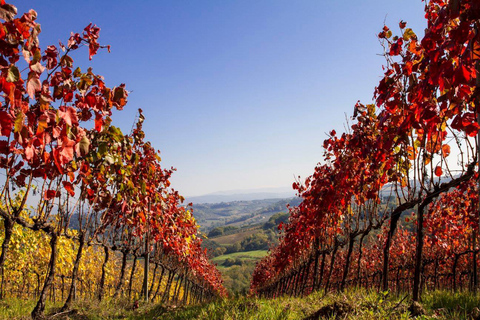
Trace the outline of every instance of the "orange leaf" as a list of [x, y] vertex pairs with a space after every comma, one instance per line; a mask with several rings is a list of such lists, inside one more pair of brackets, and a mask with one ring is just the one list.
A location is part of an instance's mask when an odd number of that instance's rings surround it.
[[480, 39], [477, 39], [473, 44], [473, 60], [479, 60], [480, 58]]
[[74, 188], [72, 184], [71, 183], [67, 181], [64, 181], [62, 182], [65, 189], [71, 196], [74, 196], [75, 194]]
[[449, 145], [446, 144], [442, 146], [442, 153], [443, 157], [448, 157], [451, 151], [451, 149]]
[[439, 166], [438, 165], [435, 169], [435, 175], [439, 177], [443, 174], [443, 171], [441, 167]]

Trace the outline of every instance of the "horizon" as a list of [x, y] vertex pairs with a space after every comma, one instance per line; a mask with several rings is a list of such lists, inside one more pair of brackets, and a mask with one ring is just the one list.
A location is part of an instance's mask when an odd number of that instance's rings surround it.
[[241, 189], [221, 190], [215, 191], [203, 194], [193, 195], [187, 195], [183, 196], [186, 198], [193, 197], [197, 197], [213, 195], [234, 195], [238, 194], [240, 195], [244, 194], [261, 193], [276, 193], [287, 192], [291, 191], [294, 192], [293, 188], [285, 186], [281, 186], [279, 187], [263, 187], [247, 189]]

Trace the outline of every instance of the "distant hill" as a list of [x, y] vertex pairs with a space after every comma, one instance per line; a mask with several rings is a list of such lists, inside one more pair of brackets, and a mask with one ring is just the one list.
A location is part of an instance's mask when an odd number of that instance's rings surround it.
[[300, 202], [300, 198], [294, 197], [282, 198], [242, 201], [236, 201], [216, 203], [205, 203], [193, 204], [193, 214], [200, 226], [202, 232], [207, 232], [215, 227], [228, 225], [235, 226], [251, 225], [266, 222], [273, 214], [280, 212], [288, 212], [287, 205], [297, 206]]
[[238, 201], [247, 201], [269, 199], [276, 199], [291, 198], [295, 196], [295, 192], [292, 188], [284, 187], [279, 188], [267, 188], [244, 190], [234, 190], [217, 192], [199, 196], [186, 197], [186, 202], [191, 202], [195, 204], [206, 203], [216, 203]]

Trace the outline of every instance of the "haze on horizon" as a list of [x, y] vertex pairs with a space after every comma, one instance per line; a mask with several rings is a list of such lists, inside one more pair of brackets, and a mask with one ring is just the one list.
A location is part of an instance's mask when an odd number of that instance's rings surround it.
[[424, 1], [416, 0], [378, 0], [330, 2], [311, 0], [298, 2], [277, 0], [224, 2], [220, 0], [196, 2], [160, 1], [48, 1], [32, 0], [14, 2], [20, 14], [35, 7], [42, 27], [41, 46], [67, 41], [71, 31], [81, 32], [91, 21], [101, 27], [100, 44], [111, 44], [111, 53], [100, 52], [90, 63], [85, 49], [75, 54], [76, 62], [104, 76], [110, 87], [124, 82], [131, 92], [126, 109], [113, 115], [114, 121], [126, 134], [130, 131], [138, 108], [144, 109], [146, 138], [161, 152], [163, 166], [178, 168], [172, 178], [172, 186], [183, 195], [196, 196], [227, 190], [245, 190], [265, 188], [290, 187], [297, 177], [306, 178], [322, 158], [322, 145], [327, 133], [333, 129], [342, 132], [357, 100], [367, 103], [372, 101], [374, 89], [382, 77], [383, 51], [376, 36], [385, 23], [395, 32], [399, 32], [398, 24], [402, 19], [420, 36], [426, 25], [423, 16]]

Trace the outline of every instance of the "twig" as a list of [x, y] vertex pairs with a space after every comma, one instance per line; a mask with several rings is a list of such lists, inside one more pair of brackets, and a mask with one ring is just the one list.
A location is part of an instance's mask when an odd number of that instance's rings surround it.
[[71, 314], [77, 312], [77, 310], [75, 309], [71, 309], [73, 310], [69, 310], [62, 312], [57, 313], [49, 317], [51, 319], [57, 316], [59, 316], [67, 314]]
[[400, 306], [401, 304], [409, 295], [408, 294], [404, 296], [404, 298], [393, 307], [390, 312], [394, 310]]

